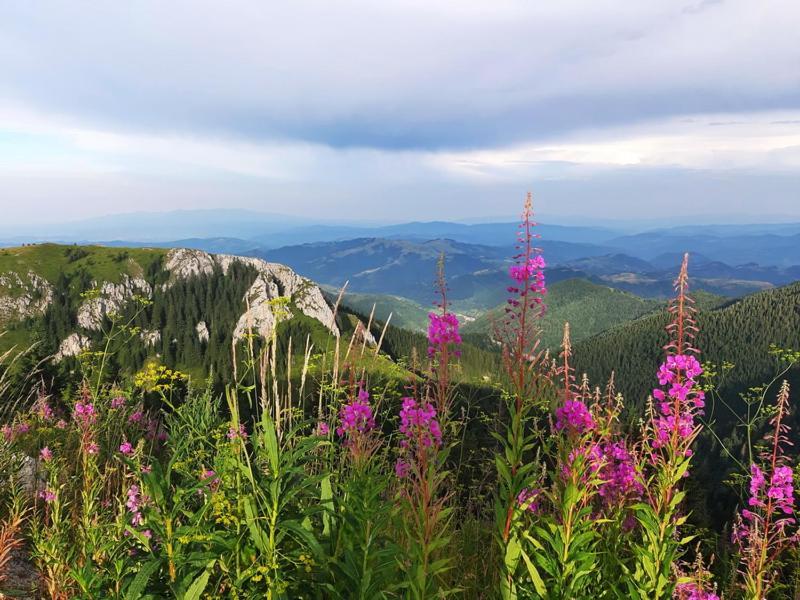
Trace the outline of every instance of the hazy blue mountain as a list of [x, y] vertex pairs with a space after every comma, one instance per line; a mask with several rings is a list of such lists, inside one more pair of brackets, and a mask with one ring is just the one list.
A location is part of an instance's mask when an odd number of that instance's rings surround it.
[[[499, 301], [496, 295], [505, 293], [508, 266], [515, 251], [513, 245], [501, 246], [469, 244], [448, 239], [437, 239], [421, 242], [382, 238], [360, 238], [346, 241], [312, 243], [254, 252], [256, 256], [289, 265], [303, 275], [327, 285], [340, 286], [349, 280], [349, 288], [354, 292], [403, 296], [425, 305], [429, 304], [435, 297], [433, 284], [440, 255], [444, 252], [446, 259], [446, 273], [452, 299], [466, 302], [465, 307], [478, 309], [496, 305]], [[608, 247], [589, 244], [544, 240], [541, 245], [550, 264], [555, 266], [563, 262], [587, 256], [601, 256], [610, 251]], [[578, 269], [569, 269], [571, 277], [582, 274]]]
[[211, 253], [222, 254], [236, 254], [243, 255], [250, 254], [259, 249], [256, 242], [237, 238], [221, 237], [217, 238], [190, 238], [172, 241], [158, 242], [133, 242], [118, 240], [107, 242], [101, 242], [101, 245], [116, 247], [147, 247], [170, 248], [187, 248], [200, 250]]
[[665, 230], [620, 237], [609, 241], [609, 244], [623, 249], [625, 253], [647, 260], [654, 259], [664, 254], [679, 252], [697, 253], [710, 259], [732, 265], [752, 263], [785, 267], [800, 264], [800, 234], [787, 235], [765, 234], [732, 235], [728, 237], [720, 237], [712, 235], [687, 235]]

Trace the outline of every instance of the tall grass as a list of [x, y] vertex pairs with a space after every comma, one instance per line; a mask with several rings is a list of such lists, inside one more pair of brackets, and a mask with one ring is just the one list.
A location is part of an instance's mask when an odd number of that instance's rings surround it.
[[[727, 598], [779, 598], [798, 593], [793, 468], [787, 429], [791, 390], [783, 384], [774, 407], [765, 400], [754, 406], [748, 436], [767, 426], [772, 433], [763, 445], [754, 439], [742, 478], [750, 477], [732, 541], [722, 540], [723, 557], [702, 556], [704, 545], [691, 525], [686, 499], [698, 437], [706, 435], [703, 417], [707, 377], [693, 341], [696, 333], [687, 259], [677, 277], [667, 346], [645, 414], [630, 418], [613, 381], [594, 383], [574, 371], [568, 323], [560, 352], [554, 356], [539, 349], [539, 323], [546, 306], [545, 260], [537, 248], [532, 200], [528, 195], [521, 221], [516, 259], [509, 273], [509, 306], [495, 336], [501, 342], [504, 370], [494, 391], [500, 403], [489, 415], [475, 410], [459, 380], [459, 322], [449, 307], [442, 261], [437, 280], [441, 300], [430, 316], [428, 356], [417, 357], [400, 384], [380, 383], [375, 374], [385, 327], [374, 349], [365, 336], [331, 337], [328, 348], [314, 348], [310, 338], [281, 340], [278, 326], [266, 340], [252, 333], [233, 347], [236, 369], [222, 398], [167, 366], [151, 363], [133, 377], [114, 380], [105, 372], [110, 352], [134, 332], [127, 321], [111, 328], [105, 350], [83, 357], [84, 386], [62, 397], [49, 397], [31, 372], [22, 393], [3, 386], [7, 369], [0, 371], [3, 474], [0, 513], [0, 574], [9, 554], [24, 544], [42, 579], [41, 596], [52, 598], [343, 598], [547, 598], [714, 599], [725, 586]], [[478, 486], [464, 489], [465, 447], [476, 423], [492, 434], [480, 448]], [[290, 299], [277, 299], [271, 307], [278, 323], [292, 316]], [[712, 572], [735, 574], [715, 583]]]

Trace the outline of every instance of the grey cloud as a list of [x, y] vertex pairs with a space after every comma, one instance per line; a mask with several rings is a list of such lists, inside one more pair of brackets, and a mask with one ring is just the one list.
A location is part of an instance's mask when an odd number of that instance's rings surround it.
[[335, 147], [372, 147], [388, 149], [479, 148], [554, 137], [581, 128], [623, 124], [657, 117], [706, 112], [739, 112], [800, 107], [800, 83], [785, 76], [798, 64], [800, 49], [793, 41], [792, 15], [800, 16], [798, 4], [784, 1], [675, 4], [668, 0], [636, 4], [617, 2], [543, 4], [511, 1], [491, 3], [257, 2], [153, 2], [121, 3], [53, 2], [46, 9], [22, 0], [6, 1], [0, 26], [0, 98], [104, 127], [151, 132], [311, 141]]

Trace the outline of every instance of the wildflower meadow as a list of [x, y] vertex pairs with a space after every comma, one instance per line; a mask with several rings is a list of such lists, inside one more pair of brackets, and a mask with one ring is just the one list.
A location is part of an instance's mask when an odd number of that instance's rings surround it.
[[[462, 342], [457, 314], [451, 313], [444, 276], [439, 274], [440, 301], [429, 316], [428, 351], [406, 368], [407, 378], [393, 387], [371, 369], [364, 340], [337, 338], [321, 364], [311, 364], [310, 349], [296, 362], [279, 339], [249, 339], [236, 348], [235, 368], [221, 395], [174, 369], [153, 363], [131, 377], [107, 372], [101, 355], [85, 361], [80, 384], [56, 395], [38, 383], [33, 403], [13, 402], [9, 388], [0, 445], [0, 590], [12, 597], [104, 599], [211, 598], [323, 599], [433, 598], [706, 600], [800, 598], [800, 569], [794, 480], [797, 463], [790, 426], [794, 390], [779, 381], [748, 413], [745, 451], [730, 452], [738, 471], [727, 484], [738, 505], [718, 532], [695, 525], [690, 499], [704, 484], [694, 468], [699, 451], [718, 440], [708, 415], [712, 404], [726, 402], [715, 390], [714, 366], [704, 363], [690, 287], [689, 256], [676, 276], [662, 365], [649, 374], [653, 389], [646, 398], [622, 398], [615, 380], [592, 382], [575, 369], [568, 323], [558, 352], [541, 347], [539, 324], [547, 308], [546, 258], [537, 248], [531, 196], [527, 196], [507, 283], [508, 301], [492, 336], [500, 359], [489, 405], [478, 423], [470, 423], [465, 389], [458, 374]], [[7, 567], [16, 560], [30, 567], [33, 584], [27, 591], [14, 588]], [[474, 449], [467, 469], [466, 447]]]

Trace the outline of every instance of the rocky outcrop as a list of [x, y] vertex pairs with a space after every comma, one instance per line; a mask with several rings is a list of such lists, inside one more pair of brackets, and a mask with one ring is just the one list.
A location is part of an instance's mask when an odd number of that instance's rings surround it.
[[377, 341], [374, 336], [366, 327], [363, 322], [359, 320], [356, 325], [353, 336], [355, 343], [363, 343], [370, 347], [374, 347], [377, 345]]
[[199, 250], [180, 248], [168, 251], [165, 265], [165, 269], [171, 273], [174, 278], [179, 279], [185, 279], [195, 275], [212, 274], [215, 263], [214, 256]]
[[24, 277], [15, 272], [0, 273], [0, 320], [13, 321], [42, 315], [53, 301], [53, 288], [46, 280], [30, 270]]
[[[253, 331], [264, 337], [270, 337], [278, 319], [275, 313], [275, 301], [279, 298], [288, 298], [296, 309], [305, 315], [319, 321], [335, 335], [339, 335], [332, 309], [326, 301], [320, 288], [285, 265], [268, 262], [258, 258], [229, 255], [212, 255], [202, 251], [185, 249], [174, 249], [168, 253], [165, 268], [170, 272], [172, 280], [213, 273], [215, 268], [219, 268], [226, 275], [234, 263], [248, 265], [258, 274], [244, 298], [249, 308], [239, 319], [234, 332], [234, 339], [241, 339], [248, 331]], [[291, 318], [290, 311], [286, 317]]]
[[53, 360], [57, 363], [67, 357], [72, 357], [76, 356], [85, 350], [89, 348], [90, 344], [89, 338], [79, 333], [72, 333], [62, 341], [57, 352], [54, 356]]
[[210, 333], [208, 327], [205, 321], [201, 321], [197, 323], [197, 324], [195, 329], [199, 340], [204, 343], [209, 341]]
[[100, 330], [103, 320], [107, 315], [118, 312], [123, 308], [128, 301], [136, 295], [144, 296], [148, 299], [152, 297], [152, 289], [149, 283], [143, 279], [130, 277], [125, 273], [120, 283], [103, 282], [99, 289], [96, 289], [93, 296], [85, 300], [78, 310], [77, 317], [78, 324], [82, 327], [89, 330]]
[[140, 332], [140, 337], [144, 343], [148, 347], [154, 347], [161, 343], [161, 335], [160, 331], [156, 330], [144, 330]]

